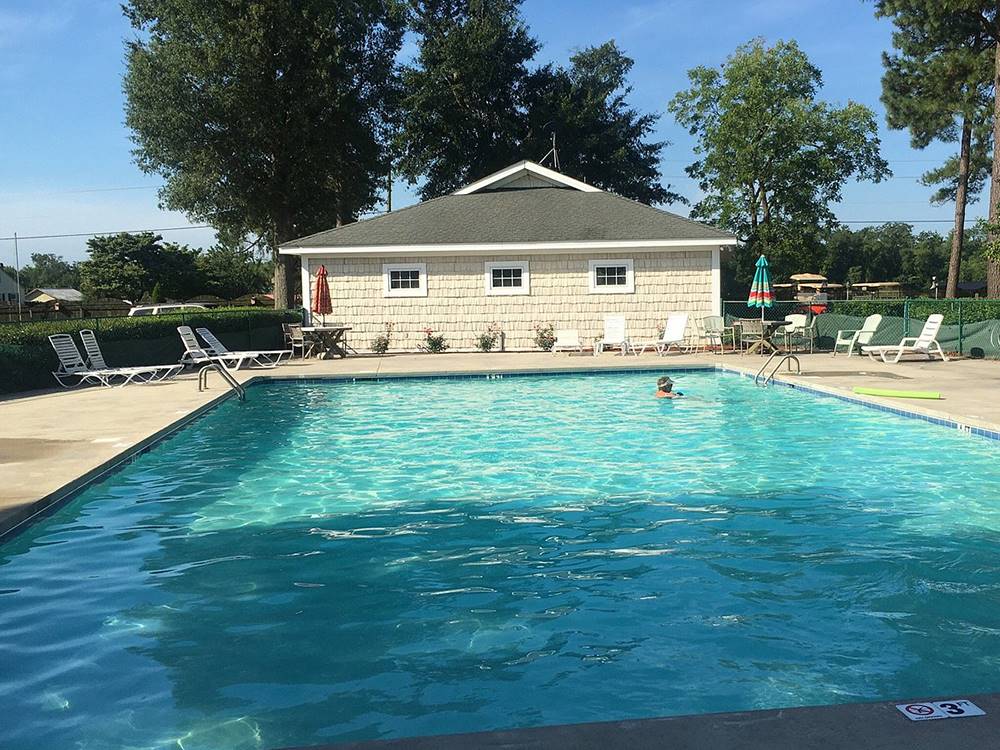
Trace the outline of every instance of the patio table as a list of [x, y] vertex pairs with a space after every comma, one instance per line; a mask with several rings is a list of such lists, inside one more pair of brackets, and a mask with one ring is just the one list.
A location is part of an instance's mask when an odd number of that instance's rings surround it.
[[747, 354], [752, 354], [756, 353], [765, 354], [778, 351], [779, 347], [773, 342], [773, 338], [779, 329], [789, 324], [787, 320], [764, 320], [762, 323], [762, 334], [760, 340], [756, 342], [747, 350]]
[[301, 328], [303, 333], [308, 334], [316, 343], [320, 358], [327, 359], [336, 356], [347, 358], [349, 349], [346, 339], [346, 334], [353, 328], [348, 326], [305, 326]]

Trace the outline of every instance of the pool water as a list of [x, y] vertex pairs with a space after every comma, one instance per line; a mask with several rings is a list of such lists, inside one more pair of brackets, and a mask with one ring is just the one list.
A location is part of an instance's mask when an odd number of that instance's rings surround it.
[[745, 378], [708, 372], [676, 373], [683, 400], [655, 400], [654, 374], [283, 384], [251, 387], [245, 404], [228, 401], [0, 547], [0, 748], [168, 748], [233, 750], [548, 724], [998, 690], [1000, 681], [1000, 445], [940, 427], [785, 388], [757, 389]]

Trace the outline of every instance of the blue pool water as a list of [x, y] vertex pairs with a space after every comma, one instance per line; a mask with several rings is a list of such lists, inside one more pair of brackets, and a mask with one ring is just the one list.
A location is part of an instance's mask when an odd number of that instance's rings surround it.
[[704, 372], [675, 376], [687, 398], [673, 402], [652, 399], [654, 375], [619, 375], [258, 386], [244, 403], [226, 403], [0, 547], [0, 748], [169, 748], [234, 750], [568, 722], [1000, 690], [1000, 445], [985, 439], [784, 388], [756, 389], [747, 379]]

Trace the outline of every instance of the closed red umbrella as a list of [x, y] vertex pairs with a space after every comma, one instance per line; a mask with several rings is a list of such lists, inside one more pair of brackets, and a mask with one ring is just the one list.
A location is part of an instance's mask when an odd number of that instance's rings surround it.
[[325, 315], [332, 313], [332, 304], [327, 279], [327, 272], [324, 265], [321, 266], [316, 275], [316, 286], [312, 296], [311, 313], [323, 316], [323, 323], [325, 326]]

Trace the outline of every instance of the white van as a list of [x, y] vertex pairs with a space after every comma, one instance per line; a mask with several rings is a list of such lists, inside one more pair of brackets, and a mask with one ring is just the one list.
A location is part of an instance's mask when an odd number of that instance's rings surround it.
[[128, 317], [170, 314], [196, 310], [201, 311], [205, 311], [209, 309], [203, 305], [193, 304], [161, 304], [157, 305], [145, 305], [132, 307], [128, 313]]

